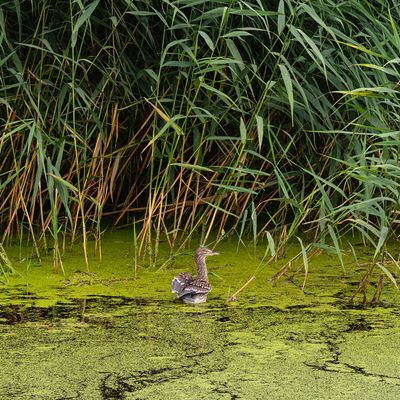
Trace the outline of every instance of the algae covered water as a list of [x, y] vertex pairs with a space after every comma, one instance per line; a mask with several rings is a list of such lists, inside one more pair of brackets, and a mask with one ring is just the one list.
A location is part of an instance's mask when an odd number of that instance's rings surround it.
[[[222, 255], [209, 261], [210, 278], [214, 288], [206, 304], [194, 307], [176, 302], [170, 292], [170, 280], [177, 272], [194, 270], [191, 251], [178, 255], [171, 264], [143, 268], [134, 276], [128, 241], [119, 233], [105, 238], [102, 262], [92, 262], [90, 274], [83, 272], [80, 249], [73, 249], [64, 259], [66, 277], [52, 273], [51, 261], [36, 265], [21, 255], [21, 249], [7, 249], [20, 274], [1, 287], [0, 331], [1, 339], [0, 399], [9, 399], [340, 399], [397, 399], [400, 387], [400, 334], [398, 294], [389, 284], [385, 289], [380, 306], [372, 308], [350, 307], [348, 301], [354, 291], [362, 271], [349, 267], [349, 271], [343, 271], [335, 257], [321, 255], [310, 261], [308, 281], [304, 293], [300, 290], [302, 275], [273, 286], [268, 280], [279, 267], [279, 262], [269, 265], [262, 265], [262, 249], [244, 248], [223, 244], [219, 248]], [[257, 278], [234, 303], [226, 303], [226, 299], [254, 273]]]

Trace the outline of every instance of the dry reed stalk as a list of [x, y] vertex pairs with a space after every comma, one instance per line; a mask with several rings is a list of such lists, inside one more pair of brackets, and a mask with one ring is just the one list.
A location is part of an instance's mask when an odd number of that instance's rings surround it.
[[245, 284], [236, 291], [233, 295], [228, 298], [226, 302], [231, 302], [236, 301], [239, 294], [245, 289], [254, 281], [255, 281], [256, 277], [255, 276], [251, 276]]

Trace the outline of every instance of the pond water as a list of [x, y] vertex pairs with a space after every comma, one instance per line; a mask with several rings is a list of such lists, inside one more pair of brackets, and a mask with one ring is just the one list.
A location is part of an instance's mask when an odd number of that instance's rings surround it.
[[[91, 275], [83, 273], [81, 249], [74, 248], [64, 258], [66, 277], [53, 273], [50, 258], [36, 266], [16, 248], [6, 249], [20, 275], [11, 277], [9, 283], [1, 287], [0, 302], [1, 365], [0, 372], [0, 399], [263, 399], [398, 399], [400, 387], [400, 332], [398, 294], [390, 284], [385, 287], [380, 306], [365, 308], [347, 304], [362, 273], [362, 267], [349, 266], [345, 274], [334, 256], [321, 255], [310, 260], [308, 280], [304, 294], [300, 289], [304, 275], [296, 276], [293, 281], [281, 281], [274, 287], [268, 279], [284, 264], [284, 259], [266, 266], [261, 261], [264, 249], [242, 248], [226, 243], [217, 248], [223, 254], [208, 261], [213, 289], [206, 304], [197, 306], [184, 305], [176, 301], [170, 291], [171, 278], [182, 270], [193, 272], [192, 253], [196, 246], [175, 258], [173, 263], [161, 269], [163, 253], [157, 266], [144, 268], [134, 277], [128, 240], [121, 233], [108, 236], [104, 241], [102, 262], [91, 262]], [[228, 297], [254, 274], [258, 277], [240, 296], [236, 302], [226, 303]]]

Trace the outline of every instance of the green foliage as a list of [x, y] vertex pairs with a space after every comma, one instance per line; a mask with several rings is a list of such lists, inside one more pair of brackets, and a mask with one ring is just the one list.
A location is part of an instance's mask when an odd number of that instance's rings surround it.
[[[273, 2], [215, 0], [143, 1], [59, 1], [43, 0], [35, 2], [4, 2], [0, 7], [0, 122], [1, 126], [0, 219], [5, 239], [28, 228], [34, 242], [50, 233], [54, 238], [55, 258], [59, 258], [58, 239], [61, 231], [101, 238], [100, 221], [111, 214], [117, 223], [133, 214], [142, 227], [135, 237], [138, 255], [164, 232], [171, 247], [201, 230], [205, 240], [215, 229], [219, 237], [235, 230], [241, 240], [246, 233], [256, 242], [257, 236], [272, 232], [281, 243], [308, 229], [317, 242], [324, 243], [325, 236], [339, 256], [343, 234], [359, 231], [364, 241], [376, 246], [376, 257], [384, 251], [384, 243], [398, 223], [400, 170], [398, 152], [400, 141], [399, 106], [399, 61], [398, 4], [394, 1], [307, 1], [282, 0]], [[301, 246], [305, 264], [308, 247]], [[267, 236], [272, 250], [272, 235]]]
[[0, 243], [0, 282], [7, 281], [9, 273], [10, 274], [12, 274], [16, 272], [12, 265], [12, 264], [3, 246]]

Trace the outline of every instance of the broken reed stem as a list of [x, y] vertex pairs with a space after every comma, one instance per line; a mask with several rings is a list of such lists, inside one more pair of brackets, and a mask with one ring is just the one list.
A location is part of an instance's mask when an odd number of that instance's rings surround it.
[[370, 283], [372, 277], [372, 273], [376, 263], [372, 263], [364, 275], [362, 279], [359, 284], [359, 285], [356, 291], [350, 300], [350, 303], [352, 303], [358, 294], [362, 294], [363, 296], [363, 305], [364, 307], [367, 303], [367, 290]]
[[228, 303], [237, 300], [237, 296], [246, 288], [256, 279], [256, 276], [252, 275], [245, 284], [240, 288], [231, 296], [228, 298], [226, 302]]

